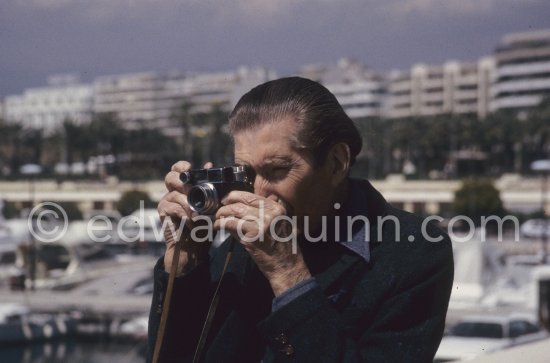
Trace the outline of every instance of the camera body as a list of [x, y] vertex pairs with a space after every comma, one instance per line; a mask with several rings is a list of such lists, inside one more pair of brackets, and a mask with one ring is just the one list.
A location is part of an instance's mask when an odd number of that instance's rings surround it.
[[221, 205], [220, 201], [230, 192], [234, 190], [248, 191], [253, 192], [252, 180], [248, 169], [244, 166], [230, 166], [228, 167], [206, 169], [194, 169], [180, 174], [180, 178], [183, 183], [192, 185], [187, 196], [189, 205], [192, 210], [202, 215], [214, 215], [217, 210]]

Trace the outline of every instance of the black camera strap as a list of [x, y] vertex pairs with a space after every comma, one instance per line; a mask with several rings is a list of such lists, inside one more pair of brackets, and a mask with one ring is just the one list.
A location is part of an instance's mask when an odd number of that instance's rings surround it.
[[227, 253], [222, 271], [213, 296], [210, 305], [196, 349], [193, 360], [193, 363], [198, 363], [202, 354], [205, 345], [209, 330], [210, 330], [220, 298], [219, 291], [228, 266], [232, 256], [233, 248], [235, 242], [233, 238], [226, 242], [230, 244], [229, 249]]
[[174, 283], [177, 272], [177, 267], [178, 267], [181, 248], [185, 242], [189, 240], [189, 234], [182, 230], [182, 235], [178, 241], [175, 241], [175, 237], [173, 233], [165, 233], [166, 244], [174, 243], [174, 250], [169, 275], [161, 316], [154, 349], [152, 363], [159, 363], [160, 352], [164, 338], [168, 316], [170, 308]]
[[[162, 309], [161, 317], [156, 339], [152, 363], [159, 363], [160, 353], [165, 334], [172, 297], [175, 278], [176, 277], [180, 254], [182, 246], [190, 241], [190, 237], [189, 233], [182, 233], [181, 237], [178, 241], [174, 241], [175, 237], [169, 232], [165, 242], [170, 243], [174, 243], [174, 252], [170, 269], [169, 277], [166, 289], [165, 300]], [[227, 241], [230, 245], [219, 280], [216, 286], [201, 333], [193, 358], [193, 363], [198, 363], [202, 354], [206, 341], [220, 298], [219, 293], [221, 285], [231, 259], [235, 240], [231, 239]]]

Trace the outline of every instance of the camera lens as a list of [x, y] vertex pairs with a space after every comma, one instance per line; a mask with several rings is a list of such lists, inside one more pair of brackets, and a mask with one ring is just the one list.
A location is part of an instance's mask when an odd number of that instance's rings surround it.
[[184, 184], [188, 183], [192, 181], [192, 177], [191, 173], [188, 172], [184, 172], [180, 174], [180, 179]]
[[206, 195], [205, 197], [203, 191], [198, 188], [195, 188], [191, 190], [189, 197], [192, 201], [191, 205], [193, 209], [197, 209], [201, 210], [204, 208]]
[[218, 201], [216, 189], [214, 187], [211, 183], [204, 183], [192, 187], [189, 191], [188, 196], [188, 203], [191, 209], [196, 212], [200, 214], [214, 214], [218, 206]]

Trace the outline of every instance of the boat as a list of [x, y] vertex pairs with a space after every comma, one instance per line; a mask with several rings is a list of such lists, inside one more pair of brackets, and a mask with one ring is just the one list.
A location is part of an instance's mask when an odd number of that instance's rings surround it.
[[71, 335], [76, 332], [77, 321], [66, 314], [52, 314], [32, 313], [29, 307], [23, 304], [11, 303], [0, 304], [0, 345], [5, 345], [29, 342], [49, 340]]

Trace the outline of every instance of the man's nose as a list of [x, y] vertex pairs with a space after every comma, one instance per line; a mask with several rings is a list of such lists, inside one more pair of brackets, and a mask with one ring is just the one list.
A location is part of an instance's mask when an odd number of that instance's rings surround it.
[[260, 196], [265, 197], [270, 196], [268, 195], [273, 194], [268, 182], [262, 176], [258, 175], [256, 175], [253, 186], [254, 188], [254, 194], [256, 194]]

